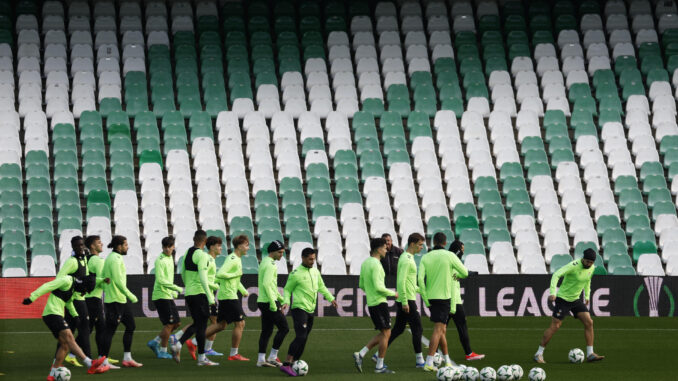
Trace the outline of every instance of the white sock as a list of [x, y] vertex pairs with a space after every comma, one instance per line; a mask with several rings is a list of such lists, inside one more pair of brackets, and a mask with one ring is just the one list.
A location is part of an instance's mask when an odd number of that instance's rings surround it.
[[366, 346], [364, 347], [359, 351], [360, 357], [364, 357], [368, 352], [369, 350]]
[[50, 371], [49, 375], [52, 376], [54, 376], [54, 374], [57, 368], [53, 367], [50, 370]]
[[537, 351], [535, 355], [543, 355], [543, 353], [545, 349], [545, 347], [541, 346], [539, 346]]
[[87, 357], [83, 360], [84, 363], [87, 367], [91, 367], [92, 365], [92, 360], [88, 357]]
[[72, 358], [76, 357], [75, 356], [73, 353], [69, 353], [67, 356], [67, 357]]
[[203, 352], [203, 354], [198, 354], [198, 361], [204, 361], [206, 360], [206, 356]]
[[377, 359], [376, 368], [379, 369], [383, 368], [384, 366], [384, 358], [378, 357]]
[[230, 351], [230, 356], [234, 356], [238, 354], [238, 348], [231, 348]]
[[158, 336], [156, 336], [153, 340], [159, 344], [161, 343], [161, 338]]
[[265, 358], [265, 353], [258, 353], [258, 359], [257, 361], [261, 363], [265, 362], [266, 361]]
[[160, 347], [160, 352], [165, 352], [166, 354], [167, 350], [167, 347]]
[[416, 361], [417, 363], [421, 363], [425, 361], [422, 353], [416, 353], [415, 355]]
[[197, 345], [197, 341], [196, 338], [192, 338], [194, 339], [191, 339], [191, 342], [195, 345]]
[[209, 340], [206, 340], [205, 343], [205, 351], [208, 351], [212, 349], [213, 341]]
[[108, 358], [105, 359], [107, 360], [104, 360], [103, 364], [106, 365], [110, 365], [109, 360], [108, 362]]
[[278, 349], [274, 349], [272, 348], [269, 355], [269, 360], [273, 360], [277, 359], [278, 351]]
[[591, 355], [593, 352], [593, 346], [588, 346], [586, 347], [587, 355], [587, 356]]
[[180, 339], [184, 332], [180, 329], [181, 330], [176, 331], [174, 334], [178, 341]]
[[131, 352], [124, 352], [123, 362], [124, 361], [131, 361], [133, 360], [131, 354]]
[[180, 351], [182, 347], [182, 344], [178, 341], [173, 345], [176, 347], [177, 351]]
[[449, 358], [449, 354], [448, 354], [444, 356], [445, 362], [448, 363], [452, 363], [452, 361], [450, 357]]
[[429, 355], [427, 355], [426, 360], [426, 366], [432, 366], [433, 364], [433, 356]]

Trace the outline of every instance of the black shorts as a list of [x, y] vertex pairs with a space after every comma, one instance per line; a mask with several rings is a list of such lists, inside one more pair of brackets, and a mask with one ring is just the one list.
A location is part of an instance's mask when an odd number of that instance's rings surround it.
[[391, 325], [390, 314], [388, 310], [388, 306], [385, 302], [374, 306], [368, 307], [368, 311], [376, 330], [380, 330], [391, 329]]
[[65, 320], [63, 316], [56, 315], [50, 314], [51, 315], [46, 315], [42, 317], [43, 322], [45, 323], [52, 333], [55, 338], [59, 339], [59, 333], [63, 330], [70, 329], [69, 325]]
[[230, 299], [228, 300], [219, 300], [219, 303], [217, 319], [218, 322], [225, 321], [229, 324], [233, 322], [238, 322], [244, 320], [244, 312], [240, 300], [236, 299]]
[[430, 299], [429, 301], [430, 305], [429, 309], [430, 313], [430, 320], [435, 323], [441, 323], [446, 324], [448, 323], [451, 307], [451, 303], [450, 299]]
[[202, 319], [208, 319], [209, 315], [209, 302], [205, 294], [199, 294], [195, 295], [191, 295], [185, 297], [186, 304], [193, 320]]
[[179, 313], [174, 300], [170, 299], [160, 299], [156, 300], [152, 300], [155, 306], [160, 320], [163, 325], [178, 324], [180, 321]]
[[210, 317], [217, 317], [218, 315], [218, 309], [217, 304], [210, 305], [210, 309], [209, 307], [210, 313]]
[[566, 316], [570, 314], [575, 317], [581, 312], [589, 312], [588, 308], [581, 299], [581, 298], [571, 302], [569, 302], [557, 296], [555, 303], [552, 316], [557, 319], [562, 321]]

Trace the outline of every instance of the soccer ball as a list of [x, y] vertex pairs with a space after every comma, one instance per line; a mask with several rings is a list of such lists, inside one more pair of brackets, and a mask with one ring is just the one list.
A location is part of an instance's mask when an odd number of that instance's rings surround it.
[[304, 361], [302, 360], [298, 360], [293, 363], [292, 368], [297, 375], [300, 376], [304, 376], [308, 373], [309, 369], [309, 368], [308, 364]]
[[528, 375], [530, 381], [542, 381], [546, 380], [546, 375], [545, 371], [541, 368], [537, 367], [531, 369]]
[[451, 367], [452, 380], [457, 381], [463, 380], [464, 378], [464, 372], [466, 368], [466, 366], [461, 367], [463, 366], [459, 365], [461, 366]]
[[496, 372], [493, 368], [489, 367], [485, 367], [480, 370], [478, 380], [481, 381], [495, 381], [497, 376]]
[[510, 366], [506, 365], [501, 365], [497, 370], [497, 378], [495, 378], [499, 381], [508, 381], [513, 379], [513, 374], [512, 369]]
[[476, 368], [472, 367], [467, 367], [464, 371], [464, 380], [467, 381], [474, 381], [478, 380], [479, 374], [478, 370]]
[[69, 369], [65, 367], [59, 367], [54, 371], [54, 375], [55, 381], [69, 381], [71, 378], [71, 373]]
[[442, 354], [436, 352], [433, 357], [433, 365], [437, 368], [439, 368], [443, 366], [445, 360]]
[[568, 358], [571, 363], [582, 363], [584, 360], [584, 353], [581, 349], [577, 348], [576, 348], [569, 350]]
[[442, 367], [437, 370], [436, 375], [437, 380], [442, 381], [453, 381], [455, 380], [453, 372], [453, 369], [450, 367]]
[[522, 368], [521, 366], [517, 364], [513, 364], [512, 366], [511, 364], [512, 378], [514, 380], [519, 380], [523, 377], [524, 373]]

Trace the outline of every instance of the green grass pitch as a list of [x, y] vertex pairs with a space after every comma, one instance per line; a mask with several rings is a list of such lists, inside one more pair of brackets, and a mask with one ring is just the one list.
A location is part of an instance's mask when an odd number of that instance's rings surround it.
[[[571, 364], [566, 360], [569, 349], [577, 347], [585, 350], [584, 333], [580, 322], [571, 318], [567, 319], [546, 350], [545, 358], [548, 363], [543, 365], [548, 380], [675, 380], [678, 367], [678, 326], [676, 318], [609, 318], [595, 318], [596, 352], [607, 357], [603, 362], [589, 364]], [[374, 333], [369, 318], [326, 318], [317, 318], [303, 357], [309, 363], [310, 371], [306, 378], [316, 380], [350, 380], [387, 378], [391, 380], [435, 380], [435, 375], [415, 368], [410, 334], [406, 332], [390, 347], [386, 357], [386, 364], [397, 373], [393, 375], [377, 375], [373, 373], [373, 363], [366, 359], [363, 374], [358, 374], [354, 367], [351, 354], [361, 348]], [[250, 362], [229, 362], [223, 358], [213, 357], [221, 366], [198, 368], [185, 348], [182, 353], [182, 362], [179, 366], [171, 360], [157, 360], [146, 346], [146, 342], [155, 336], [160, 326], [158, 319], [136, 319], [137, 329], [134, 338], [133, 357], [145, 365], [139, 369], [122, 369], [95, 376], [86, 375], [84, 368], [72, 368], [73, 379], [112, 380], [183, 380], [198, 377], [202, 380], [261, 380], [280, 379], [286, 376], [277, 369], [255, 367], [260, 322], [258, 318], [248, 318], [240, 352], [250, 358]], [[485, 318], [471, 317], [469, 321], [471, 343], [474, 351], [487, 354], [486, 359], [470, 363], [461, 361], [462, 352], [453, 323], [447, 335], [452, 359], [479, 368], [487, 366], [497, 368], [504, 364], [520, 364], [524, 369], [526, 381], [528, 370], [537, 365], [531, 360], [550, 318]], [[42, 322], [37, 320], [0, 320], [0, 380], [44, 380], [48, 373], [56, 342]], [[221, 352], [228, 352], [230, 345], [230, 329], [217, 335], [214, 348]], [[121, 326], [116, 335], [112, 352], [113, 358], [122, 359]], [[288, 346], [294, 335], [291, 331], [282, 346], [280, 357], [286, 355]], [[432, 324], [424, 317], [425, 336], [430, 337]], [[184, 318], [185, 325], [191, 318]]]

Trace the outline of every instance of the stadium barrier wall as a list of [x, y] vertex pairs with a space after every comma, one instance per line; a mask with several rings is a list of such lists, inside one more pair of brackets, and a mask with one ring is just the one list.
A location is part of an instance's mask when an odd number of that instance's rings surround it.
[[[462, 281], [462, 290], [465, 310], [468, 316], [550, 316], [551, 310], [548, 300], [550, 280], [550, 275], [478, 275]], [[674, 295], [678, 295], [678, 277], [604, 276], [595, 276], [592, 283], [589, 308], [593, 316], [676, 316]], [[42, 297], [30, 306], [21, 305], [22, 300], [43, 283], [52, 278], [0, 278], [0, 319], [19, 318], [40, 318], [47, 297]], [[334, 316], [357, 317], [368, 316], [364, 292], [358, 288], [358, 276], [323, 276], [327, 287], [336, 298], [340, 308], [335, 309], [319, 294], [317, 316]], [[135, 316], [158, 317], [151, 299], [154, 280], [154, 275], [130, 275], [126, 284], [139, 299], [139, 303], [133, 304]], [[258, 288], [256, 275], [244, 275], [242, 281], [250, 296], [242, 298], [244, 312], [251, 317], [260, 315], [256, 304]], [[186, 316], [185, 300], [181, 296], [176, 302], [182, 317]], [[428, 309], [417, 299], [418, 308], [424, 315], [428, 315]], [[388, 276], [386, 282], [388, 287], [395, 288], [395, 277]], [[394, 302], [391, 298], [388, 302], [393, 316], [395, 312]], [[287, 276], [280, 275], [278, 284], [284, 286]], [[175, 283], [182, 284], [178, 275]]]

